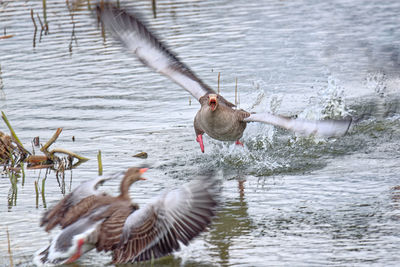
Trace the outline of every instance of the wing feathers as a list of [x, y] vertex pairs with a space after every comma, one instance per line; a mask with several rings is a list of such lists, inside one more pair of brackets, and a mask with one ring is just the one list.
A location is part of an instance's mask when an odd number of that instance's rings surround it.
[[96, 200], [96, 195], [92, 195], [83, 199], [78, 203], [67, 210], [62, 218], [60, 218], [60, 224], [62, 228], [64, 228], [78, 220], [79, 218], [85, 214], [97, 203]]
[[208, 93], [216, 93], [194, 74], [191, 69], [184, 64], [170, 51], [147, 29], [145, 25], [132, 14], [130, 14], [108, 3], [105, 3], [97, 6], [97, 11], [98, 17], [115, 38], [121, 42], [129, 51], [135, 54], [141, 62], [168, 77], [181, 86], [191, 94], [198, 100], [202, 96]]
[[268, 113], [261, 113], [257, 114], [252, 114], [248, 117], [243, 120], [249, 122], [261, 122], [270, 124], [290, 130], [303, 135], [315, 135], [323, 137], [335, 137], [342, 136], [346, 134], [351, 124], [351, 119], [335, 120], [330, 119], [324, 120], [316, 120], [316, 121], [301, 119], [294, 119], [286, 117], [275, 115]]
[[201, 233], [210, 224], [212, 217], [215, 213], [216, 201], [216, 193], [211, 189], [216, 183], [211, 183], [196, 181], [184, 186], [177, 190], [169, 192], [157, 200], [132, 214], [126, 219], [120, 244], [114, 252], [113, 259], [115, 263], [142, 261], [167, 255], [175, 250], [179, 249], [179, 241], [186, 245], [195, 237]]
[[123, 226], [126, 219], [135, 209], [131, 206], [127, 206], [125, 205], [113, 210], [112, 214], [107, 215], [107, 219], [102, 223], [100, 230], [98, 241], [96, 245], [97, 250], [100, 251], [102, 250], [107, 251], [114, 249], [119, 243], [123, 229]]
[[109, 178], [97, 178], [84, 182], [81, 184], [69, 194], [66, 196], [53, 207], [44, 213], [41, 219], [40, 226], [46, 226], [44, 230], [48, 232], [61, 223], [65, 218], [70, 210], [74, 208], [79, 203], [86, 198], [94, 196], [102, 193], [96, 189], [107, 180], [114, 178], [114, 176], [118, 176], [121, 174], [117, 172], [117, 174]]

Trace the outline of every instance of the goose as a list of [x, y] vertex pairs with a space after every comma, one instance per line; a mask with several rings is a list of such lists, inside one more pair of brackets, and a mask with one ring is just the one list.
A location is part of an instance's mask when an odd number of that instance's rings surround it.
[[237, 107], [219, 94], [206, 84], [186, 65], [180, 61], [176, 54], [170, 51], [135, 15], [115, 6], [111, 2], [97, 4], [97, 16], [108, 31], [117, 40], [130, 52], [136, 55], [141, 62], [158, 72], [166, 76], [182, 87], [198, 100], [201, 106], [194, 119], [195, 138], [204, 154], [203, 133], [214, 139], [222, 141], [236, 141], [237, 145], [244, 145], [240, 140], [248, 123], [253, 122], [265, 123], [284, 128], [302, 135], [314, 135], [324, 137], [338, 137], [347, 133], [351, 123], [351, 118], [318, 120], [297, 119], [268, 113], [251, 113]]
[[[140, 175], [145, 172], [147, 168], [130, 168], [125, 174], [120, 187], [121, 195], [114, 197], [100, 192], [96, 187], [105, 179], [95, 179], [80, 185], [51, 209], [45, 213], [40, 223], [48, 232], [58, 224], [62, 229], [52, 240], [48, 246], [36, 252], [34, 258], [34, 263], [39, 266], [71, 263], [77, 260], [85, 253], [95, 248], [99, 251], [111, 251], [113, 263], [122, 263], [144, 261], [165, 256], [180, 249], [180, 243], [187, 245], [210, 225], [217, 206], [217, 193], [215, 189], [215, 183], [211, 175], [197, 179], [185, 184], [174, 190], [166, 191], [149, 203], [141, 207], [131, 201], [128, 190], [131, 184], [144, 178]], [[76, 192], [82, 192], [83, 198]]]

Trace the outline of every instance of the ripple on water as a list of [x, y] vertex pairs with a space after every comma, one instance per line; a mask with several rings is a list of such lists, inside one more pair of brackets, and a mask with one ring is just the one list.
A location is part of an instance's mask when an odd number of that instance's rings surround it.
[[[148, 181], [135, 185], [131, 192], [134, 199], [142, 205], [168, 187], [175, 187], [194, 178], [205, 169], [216, 169], [222, 195], [222, 203], [214, 226], [181, 252], [155, 263], [159, 266], [196, 266], [333, 265], [337, 266], [364, 265], [395, 266], [399, 261], [399, 221], [398, 181], [400, 144], [398, 54], [399, 29], [398, 25], [399, 1], [238, 1], [216, 0], [211, 1], [157, 0], [158, 18], [152, 19], [151, 0], [127, 1], [121, 4], [136, 7], [147, 20], [150, 27], [207, 83], [216, 89], [218, 73], [221, 74], [221, 90], [224, 97], [233, 101], [236, 77], [238, 81], [240, 107], [255, 112], [268, 111], [311, 119], [352, 115], [356, 120], [348, 135], [337, 139], [322, 139], [299, 137], [287, 131], [256, 123], [250, 124], [243, 138], [244, 148], [205, 137], [206, 153], [202, 154], [195, 140], [193, 118], [199, 106], [187, 93], [164, 77], [145, 68], [107, 36], [104, 40], [85, 4], [71, 16], [64, 0], [48, 1], [49, 34], [36, 35], [36, 46], [33, 48], [33, 25], [30, 15], [31, 9], [43, 19], [42, 1], [0, 1], [0, 28], [15, 36], [0, 42], [2, 95], [0, 103], [20, 138], [29, 149], [32, 137], [41, 136], [42, 143], [49, 138], [57, 127], [64, 127], [63, 132], [55, 145], [67, 148], [92, 159], [80, 167], [66, 173], [67, 192], [81, 182], [97, 175], [96, 154], [102, 150], [104, 170], [107, 174], [145, 163], [152, 167], [147, 174]], [[19, 181], [16, 205], [9, 205], [10, 185], [8, 177], [0, 178], [0, 201], [1, 229], [8, 227], [15, 266], [29, 266], [33, 252], [48, 243], [49, 237], [37, 224], [46, 204], [40, 199], [36, 209], [34, 181], [41, 183], [45, 172], [29, 170], [23, 187]], [[48, 207], [57, 202], [62, 196], [56, 177], [52, 172], [46, 179], [46, 199]], [[77, 263], [84, 266], [108, 265], [109, 255], [92, 252]], [[0, 231], [0, 265], [9, 265], [6, 231]], [[119, 185], [116, 179], [104, 185], [106, 191], [115, 193]], [[130, 156], [145, 150], [149, 156], [145, 161]]]

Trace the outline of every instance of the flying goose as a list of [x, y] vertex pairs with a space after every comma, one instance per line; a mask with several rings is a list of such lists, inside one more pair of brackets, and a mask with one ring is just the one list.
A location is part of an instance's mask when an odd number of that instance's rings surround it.
[[276, 115], [269, 113], [251, 113], [242, 109], [238, 109], [234, 104], [228, 101], [197, 77], [195, 73], [187, 66], [179, 60], [177, 56], [172, 52], [150, 32], [144, 24], [134, 15], [110, 3], [97, 4], [97, 15], [100, 20], [108, 31], [130, 52], [136, 55], [141, 62], [158, 72], [166, 76], [181, 86], [200, 102], [201, 106], [194, 119], [194, 126], [196, 137], [196, 141], [199, 142], [201, 150], [204, 154], [203, 134], [205, 133], [215, 139], [223, 141], [236, 141], [236, 144], [243, 145], [239, 140], [241, 138], [248, 122], [260, 122], [270, 124], [290, 130], [303, 135], [315, 135], [325, 137], [341, 136], [345, 134], [349, 128], [351, 123], [351, 119], [347, 119], [335, 120], [331, 119], [314, 121], [302, 119], [297, 119]]

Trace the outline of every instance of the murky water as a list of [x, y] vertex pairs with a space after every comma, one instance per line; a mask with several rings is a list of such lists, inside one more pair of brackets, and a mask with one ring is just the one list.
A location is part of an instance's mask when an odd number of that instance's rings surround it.
[[[120, 1], [124, 5], [135, 6], [158, 34], [205, 82], [216, 88], [220, 71], [222, 95], [233, 101], [235, 82], [237, 77], [241, 108], [314, 118], [351, 114], [357, 121], [348, 135], [340, 139], [318, 140], [311, 138], [299, 138], [288, 132], [265, 125], [250, 124], [244, 136], [245, 148], [205, 138], [206, 153], [202, 154], [195, 140], [192, 122], [199, 105], [193, 100], [189, 106], [189, 95], [175, 84], [144, 67], [106, 36], [104, 41], [86, 5], [76, 12], [69, 11], [64, 0], [47, 1], [46, 15], [49, 26], [49, 33], [41, 32], [38, 16], [44, 21], [42, 1], [0, 1], [0, 29], [14, 37], [0, 40], [0, 64], [1, 108], [7, 115], [19, 137], [28, 148], [33, 137], [40, 136], [42, 144], [50, 138], [58, 127], [63, 127], [63, 132], [54, 146], [66, 148], [92, 159], [76, 169], [65, 172], [66, 192], [81, 182], [97, 175], [97, 151], [102, 151], [105, 176], [134, 165], [147, 164], [152, 166], [147, 175], [148, 181], [137, 183], [131, 190], [132, 197], [140, 204], [146, 203], [165, 188], [175, 187], [193, 178], [204, 169], [217, 169], [224, 199], [218, 217], [210, 230], [173, 256], [157, 261], [155, 266], [234, 266], [293, 266], [352, 266], [359, 265], [396, 266], [400, 261], [400, 175], [400, 57], [400, 1], [241, 1], [211, 0], [207, 1], [157, 0], [157, 19], [152, 18], [151, 1]], [[31, 265], [32, 253], [48, 243], [49, 237], [38, 225], [39, 218], [46, 208], [60, 200], [62, 194], [54, 172], [48, 174], [45, 183], [45, 203], [40, 196], [37, 207], [34, 180], [41, 185], [46, 173], [38, 170], [26, 170], [25, 185], [19, 181], [16, 201], [8, 201], [12, 192], [9, 177], [0, 178], [0, 264], [6, 266], [10, 263], [7, 241], [8, 228], [13, 263], [18, 266]], [[108, 265], [110, 258], [102, 253], [100, 257], [93, 252], [80, 259], [76, 266]], [[119, 181], [109, 181], [104, 190], [115, 192]], [[145, 150], [149, 156], [145, 161], [131, 156]], [[39, 29], [35, 37], [31, 9]], [[8, 131], [3, 123], [0, 130]]]

